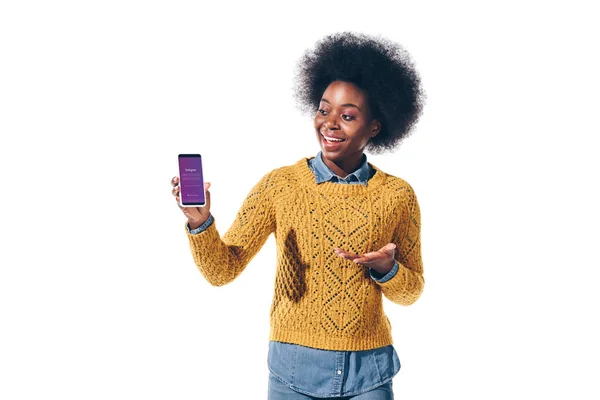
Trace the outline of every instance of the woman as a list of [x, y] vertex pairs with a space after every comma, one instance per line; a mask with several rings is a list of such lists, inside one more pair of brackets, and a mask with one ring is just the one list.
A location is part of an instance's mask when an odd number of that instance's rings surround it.
[[[356, 399], [393, 399], [392, 379], [400, 369], [400, 362], [392, 344], [391, 325], [382, 308], [382, 294], [397, 304], [410, 305], [420, 297], [424, 284], [420, 245], [420, 211], [413, 188], [404, 180], [386, 173], [366, 161], [365, 149], [374, 152], [393, 149], [407, 136], [421, 114], [423, 99], [419, 77], [406, 53], [396, 43], [360, 34], [342, 33], [326, 37], [300, 59], [296, 83], [296, 98], [302, 108], [313, 115], [316, 136], [321, 150], [316, 157], [306, 158], [267, 173], [249, 193], [229, 230], [221, 237], [215, 226], [216, 219], [210, 214], [210, 195], [207, 182], [207, 205], [202, 208], [181, 208], [187, 219], [186, 230], [194, 260], [200, 271], [213, 286], [228, 284], [239, 275], [273, 232], [276, 238], [277, 264], [274, 295], [270, 314], [269, 373], [269, 399], [351, 398]], [[179, 194], [178, 177], [174, 177], [171, 185], [177, 202]]]

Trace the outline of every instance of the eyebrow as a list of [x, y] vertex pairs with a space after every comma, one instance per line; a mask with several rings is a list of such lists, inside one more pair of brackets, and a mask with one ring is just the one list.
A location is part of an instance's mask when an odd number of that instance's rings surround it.
[[[349, 106], [354, 107], [358, 109], [358, 110], [362, 112], [362, 110], [357, 105], [350, 103], [346, 103], [341, 105], [344, 106], [342, 107]], [[329, 104], [332, 104], [329, 101], [324, 98], [323, 98], [320, 100]]]

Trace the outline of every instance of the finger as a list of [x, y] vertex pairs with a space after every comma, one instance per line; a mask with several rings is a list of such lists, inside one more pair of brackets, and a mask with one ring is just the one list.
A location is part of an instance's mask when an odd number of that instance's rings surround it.
[[177, 186], [179, 182], [179, 178], [176, 176], [172, 178], [171, 182], [172, 186]]
[[381, 260], [383, 258], [374, 253], [366, 253], [365, 255], [359, 256], [352, 260], [356, 263], [365, 264], [366, 264]]
[[395, 253], [396, 245], [392, 243], [388, 243], [388, 244], [379, 250], [375, 252], [366, 253], [359, 257], [353, 260], [356, 262], [363, 264], [371, 264], [375, 262], [378, 262], [386, 260], [390, 258], [394, 258]]
[[391, 253], [386, 249], [387, 245], [378, 251], [366, 253], [358, 257], [355, 261], [359, 263], [371, 263], [384, 261], [390, 258], [390, 254], [393, 258], [393, 252], [396, 250], [391, 250]]
[[206, 198], [205, 207], [209, 207], [207, 208], [210, 209], [210, 202], [211, 196], [210, 191], [208, 191], [209, 186], [210, 188], [210, 182], [206, 182], [205, 185], [205, 190]]
[[188, 219], [197, 217], [198, 216], [194, 214], [199, 214], [198, 212], [194, 213], [192, 210], [196, 209], [192, 207], [186, 207], [181, 205], [179, 201], [180, 199], [179, 197], [175, 197], [178, 206], [182, 211], [183, 213]]
[[348, 251], [343, 250], [339, 248], [336, 248], [335, 250], [334, 248], [334, 252], [340, 256], [347, 259], [352, 260], [360, 256], [358, 255]]
[[172, 189], [172, 194], [175, 196], [179, 196], [180, 188], [181, 187], [177, 186]]

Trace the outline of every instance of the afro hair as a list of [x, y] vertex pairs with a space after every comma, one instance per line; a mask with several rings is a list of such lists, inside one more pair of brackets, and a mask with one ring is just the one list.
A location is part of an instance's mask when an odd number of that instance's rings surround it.
[[299, 61], [294, 82], [294, 96], [298, 104], [298, 108], [305, 113], [313, 116], [318, 108], [322, 95], [331, 82], [339, 80], [354, 84], [366, 92], [373, 119], [377, 119], [382, 125], [381, 131], [369, 141], [366, 149], [374, 154], [393, 150], [402, 140], [408, 136], [421, 115], [425, 98], [420, 79], [409, 54], [398, 44], [381, 37], [349, 32], [342, 32], [330, 35], [318, 41], [314, 49], [306, 51]]

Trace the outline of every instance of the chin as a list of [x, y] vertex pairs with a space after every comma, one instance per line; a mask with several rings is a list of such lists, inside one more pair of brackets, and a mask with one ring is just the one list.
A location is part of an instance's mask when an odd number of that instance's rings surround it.
[[324, 159], [328, 159], [329, 161], [336, 162], [341, 161], [345, 159], [344, 154], [343, 152], [334, 151], [330, 151], [325, 149], [322, 149], [322, 155]]

